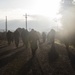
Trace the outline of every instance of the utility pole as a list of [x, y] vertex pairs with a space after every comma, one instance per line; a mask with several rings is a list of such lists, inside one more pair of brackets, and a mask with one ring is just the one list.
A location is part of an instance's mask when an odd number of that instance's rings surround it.
[[25, 16], [25, 21], [26, 29], [27, 31], [27, 15], [28, 17], [27, 13], [24, 15], [22, 16]]
[[6, 17], [5, 28], [6, 33], [7, 31], [7, 15]]

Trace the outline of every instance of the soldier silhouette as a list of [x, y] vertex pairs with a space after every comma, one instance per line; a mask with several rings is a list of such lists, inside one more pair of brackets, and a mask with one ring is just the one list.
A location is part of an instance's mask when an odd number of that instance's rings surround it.
[[46, 40], [46, 33], [44, 31], [42, 34], [43, 44]]
[[47, 38], [51, 39], [49, 41], [50, 44], [54, 44], [55, 36], [55, 31], [56, 30], [52, 29], [51, 30], [49, 33], [49, 37]]
[[7, 37], [8, 45], [10, 45], [12, 41], [12, 32], [9, 30], [6, 35]]
[[23, 45], [27, 46], [26, 47], [27, 49], [28, 45], [29, 38], [29, 34], [28, 30], [22, 29], [21, 35], [23, 43]]
[[20, 35], [17, 29], [14, 33], [14, 38], [16, 47], [18, 47], [19, 43], [19, 39]]
[[38, 47], [37, 43], [38, 39], [38, 37], [37, 33], [33, 28], [30, 33], [30, 42], [32, 53], [33, 57], [35, 55], [35, 51], [36, 51]]

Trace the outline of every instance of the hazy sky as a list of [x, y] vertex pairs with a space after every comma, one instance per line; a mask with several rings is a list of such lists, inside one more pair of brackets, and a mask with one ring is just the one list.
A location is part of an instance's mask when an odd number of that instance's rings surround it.
[[0, 19], [7, 15], [9, 17], [11, 18], [9, 19], [13, 19], [14, 17], [14, 19], [19, 18], [23, 18], [23, 16], [22, 15], [26, 13], [30, 14], [34, 14], [32, 15], [37, 14], [35, 15], [39, 14], [38, 15], [50, 16], [48, 17], [53, 18], [56, 14], [57, 13], [59, 8], [59, 4], [60, 0], [0, 0], [0, 17], [1, 15]]
[[[26, 13], [29, 15], [31, 16], [27, 18], [29, 19], [27, 20], [36, 20], [37, 16], [39, 16], [40, 14], [40, 18], [42, 14], [42, 16], [47, 17], [48, 17], [48, 20], [51, 19], [55, 18], [58, 11], [59, 10], [60, 0], [0, 0], [0, 20], [5, 20], [5, 16], [7, 16], [9, 21], [10, 20], [20, 19], [24, 21], [24, 16], [22, 16]], [[35, 14], [35, 18], [34, 16]]]

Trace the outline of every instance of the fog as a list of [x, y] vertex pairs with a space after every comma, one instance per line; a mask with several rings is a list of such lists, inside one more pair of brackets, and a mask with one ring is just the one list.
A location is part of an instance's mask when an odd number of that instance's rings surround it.
[[[28, 30], [34, 29], [40, 32], [44, 32], [42, 31], [49, 32], [52, 28], [56, 30], [57, 30], [57, 23], [55, 21], [51, 20], [50, 20], [47, 18], [40, 16], [42, 17], [38, 16], [40, 17], [36, 17], [36, 19], [32, 19], [27, 21], [27, 26]], [[26, 23], [25, 19], [18, 19], [14, 20], [8, 20], [7, 22], [7, 26], [8, 30], [12, 30], [13, 31], [17, 29], [18, 28], [26, 28], [26, 27], [25, 23], [26, 25], [25, 21]], [[5, 20], [0, 20], [0, 29], [3, 29], [5, 32]], [[35, 17], [35, 16], [34, 15], [34, 17]]]

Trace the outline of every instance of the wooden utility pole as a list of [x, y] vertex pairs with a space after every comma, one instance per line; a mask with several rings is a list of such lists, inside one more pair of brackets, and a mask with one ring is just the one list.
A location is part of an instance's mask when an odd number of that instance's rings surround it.
[[27, 15], [28, 17], [27, 13], [24, 15], [22, 16], [25, 16], [25, 21], [26, 29], [27, 31]]
[[5, 27], [5, 31], [7, 32], [7, 17], [6, 15]]

